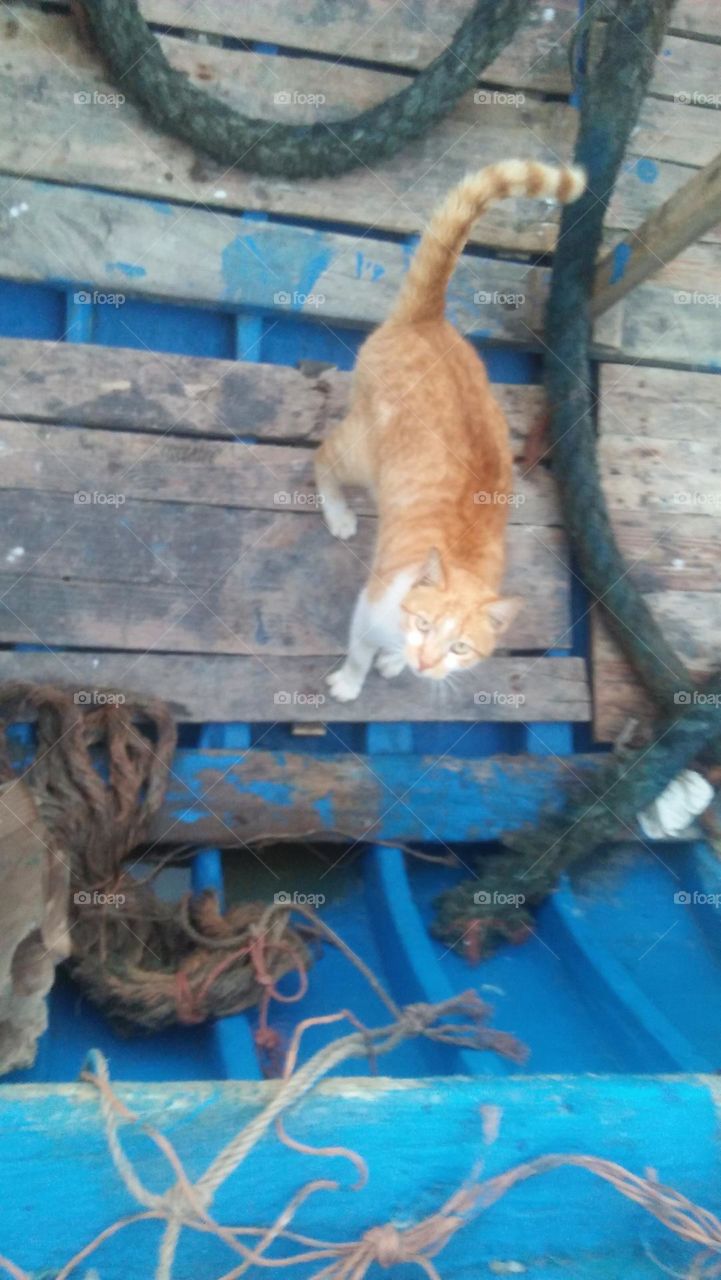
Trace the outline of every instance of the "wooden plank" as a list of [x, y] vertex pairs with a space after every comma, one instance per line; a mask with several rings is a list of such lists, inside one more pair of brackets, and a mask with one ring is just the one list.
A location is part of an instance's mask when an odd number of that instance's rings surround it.
[[721, 217], [721, 154], [693, 176], [629, 235], [622, 240], [597, 266], [590, 315], [598, 316], [640, 283], [656, 273], [661, 266], [669, 262], [695, 241], [703, 238]]
[[[88, 283], [102, 293], [99, 305], [120, 305], [129, 293], [237, 308], [243, 306], [303, 315], [322, 323], [366, 327], [387, 316], [407, 264], [408, 252], [397, 243], [293, 226], [247, 222], [238, 217], [196, 208], [189, 209], [23, 179], [3, 181], [10, 204], [0, 214], [0, 272], [12, 279]], [[548, 270], [520, 264], [466, 257], [453, 277], [448, 309], [458, 325], [483, 337], [528, 345], [532, 331], [541, 325]]]
[[[350, 8], [340, 0], [332, 0], [320, 9], [314, 0], [297, 0], [291, 8], [281, 0], [245, 0], [241, 6], [233, 0], [213, 0], [211, 7], [202, 0], [142, 0], [141, 9], [147, 20], [225, 36], [268, 42], [342, 57], [375, 61], [417, 69], [429, 64], [449, 43], [470, 8], [469, 0], [450, 0], [441, 6], [429, 5], [423, 0], [409, 0], [399, 5], [390, 0], [366, 0], [361, 11]], [[579, 18], [575, 0], [560, 0], [553, 6], [533, 10], [513, 41], [483, 73], [485, 83], [511, 85], [561, 93], [570, 91], [567, 51], [567, 37]]]
[[656, 58], [655, 69], [649, 92], [678, 99], [679, 94], [684, 99], [688, 96], [699, 109], [714, 109], [719, 103], [719, 76], [721, 69], [721, 44], [686, 38], [668, 34], [664, 39], [660, 55]]
[[[293, 311], [322, 323], [365, 327], [385, 318], [395, 297], [408, 258], [402, 246], [365, 236], [362, 251], [353, 236], [273, 224], [247, 223], [236, 217], [198, 209], [185, 209], [22, 179], [11, 182], [14, 216], [0, 213], [0, 272], [14, 279], [92, 282], [94, 287], [117, 300], [130, 293], [226, 305], [284, 309], [290, 296]], [[721, 247], [704, 243], [696, 246], [604, 316], [596, 325], [596, 351], [606, 356], [692, 364], [714, 363], [719, 349], [719, 310], [707, 304], [711, 289], [721, 293]], [[450, 286], [449, 313], [461, 329], [482, 338], [533, 348], [538, 345], [533, 332], [541, 328], [547, 269], [465, 255]], [[674, 293], [689, 292], [688, 305], [674, 305]], [[669, 324], [669, 307], [674, 306], [673, 323]]]
[[721, 380], [714, 375], [659, 368], [629, 367], [621, 369], [617, 366], [602, 365], [599, 370], [602, 437], [624, 431], [630, 424], [635, 435], [678, 440], [704, 441], [715, 444], [718, 438], [718, 423], [721, 416]]
[[[593, 620], [592, 639], [592, 673], [594, 722], [594, 735], [598, 741], [613, 741], [622, 733], [632, 718], [638, 721], [642, 732], [658, 717], [658, 713], [613, 639], [599, 613]], [[721, 593], [679, 591], [648, 594], [647, 599], [672, 646], [697, 681], [702, 681], [718, 664], [718, 646], [716, 641], [721, 625]], [[684, 691], [688, 695], [679, 705], [689, 705], [697, 699], [691, 689]]]
[[[0, 489], [24, 489], [39, 493], [63, 493], [73, 495], [76, 502], [103, 502], [103, 494], [119, 495], [121, 502], [137, 499], [262, 510], [313, 510], [317, 507], [312, 448], [246, 443], [240, 440], [224, 442], [121, 432], [0, 420], [0, 454], [3, 458]], [[542, 467], [530, 472], [517, 467], [509, 518], [512, 524], [561, 524], [556, 489], [550, 473]], [[349, 495], [356, 511], [374, 516], [373, 500], [359, 489]], [[514, 442], [519, 453], [523, 449], [524, 435], [521, 431]], [[479, 494], [483, 491], [483, 476], [478, 474]]]
[[[717, 457], [717, 425], [721, 394], [720, 380], [713, 375], [649, 369], [622, 371], [601, 367], [599, 460], [613, 527], [633, 581], [642, 590], [676, 652], [698, 678], [718, 664], [716, 637], [721, 621], [721, 595], [718, 576], [718, 551], [721, 516], [721, 479]], [[602, 741], [617, 737], [630, 717], [646, 725], [654, 712], [598, 612], [592, 627], [593, 654], [594, 730]]]
[[461, 687], [445, 690], [441, 705], [436, 690], [407, 672], [391, 682], [372, 674], [356, 703], [338, 704], [329, 695], [323, 679], [335, 663], [327, 657], [272, 658], [272, 667], [251, 657], [83, 652], [0, 653], [0, 680], [26, 680], [75, 685], [93, 697], [106, 686], [163, 698], [180, 722], [220, 721], [314, 723], [397, 721], [514, 721], [519, 722], [588, 721], [590, 705], [584, 660], [573, 658], [492, 658], [467, 675]]
[[[0, 339], [0, 413], [30, 422], [65, 423], [88, 427], [166, 434], [301, 442], [317, 442], [347, 412], [351, 375], [313, 362], [299, 370], [277, 365], [257, 364], [83, 344]], [[530, 424], [543, 410], [545, 396], [541, 387], [498, 383], [493, 387], [506, 415], [514, 440], [520, 445]]]
[[258, 747], [249, 752], [180, 750], [174, 759], [172, 776], [164, 802], [152, 826], [151, 838], [162, 843], [185, 842], [233, 847], [267, 835], [282, 837], [314, 833], [328, 840], [347, 832], [360, 839], [416, 840], [431, 839], [442, 814], [442, 840], [493, 840], [510, 828], [538, 820], [539, 812], [560, 809], [570, 777], [569, 763], [576, 777], [592, 779], [604, 762], [597, 756], [575, 756], [567, 763], [557, 756], [498, 756], [473, 760], [451, 756], [375, 755], [370, 759], [351, 752], [317, 756], [293, 752], [275, 753]]
[[[23, 176], [31, 166], [34, 177], [89, 185], [223, 209], [260, 210], [317, 218], [375, 226], [402, 233], [417, 233], [447, 189], [479, 162], [479, 130], [484, 162], [517, 154], [551, 161], [570, 158], [577, 125], [576, 110], [562, 103], [542, 102], [528, 94], [522, 103], [489, 93], [483, 103], [468, 94], [453, 114], [426, 138], [385, 164], [358, 169], [339, 179], [312, 182], [263, 180], [213, 164], [183, 145], [150, 129], [130, 102], [114, 109], [104, 99], [114, 91], [93, 54], [77, 39], [75, 24], [60, 16], [26, 11], [13, 43], [13, 58], [0, 78], [0, 97], [11, 124], [0, 139], [0, 169]], [[314, 59], [286, 59], [215, 48], [169, 37], [166, 48], [173, 63], [204, 89], [209, 86], [247, 112], [308, 120], [329, 119], [367, 107], [404, 83], [403, 77], [361, 68], [334, 67]], [[689, 159], [703, 163], [706, 149], [717, 147], [717, 128], [713, 113], [690, 111], [683, 103], [655, 101], [628, 153], [637, 156], [621, 173], [607, 219], [609, 228], [633, 229], [687, 180]], [[557, 213], [554, 206], [529, 200], [497, 203], [477, 224], [471, 240], [497, 248], [550, 250], [556, 239]], [[292, 97], [292, 104], [280, 107], [271, 100], [273, 84]], [[74, 100], [79, 84], [88, 95], [103, 95], [100, 100], [78, 105]], [[311, 92], [326, 99], [316, 107], [303, 104]]]
[[[301, 510], [255, 511], [177, 502], [120, 501], [121, 494], [77, 505], [68, 494], [46, 494], [41, 504], [29, 504], [26, 490], [4, 491], [3, 551], [0, 555], [0, 638], [116, 649], [160, 648], [171, 651], [257, 654], [336, 655], [344, 652], [352, 603], [367, 574], [375, 533], [375, 521], [361, 516], [358, 536], [347, 544], [331, 538], [319, 514]], [[568, 645], [569, 605], [563, 534], [557, 529], [515, 524], [509, 528], [508, 590], [524, 594], [525, 605], [507, 642], [517, 648], [534, 649]]]
[[715, 0], [679, 0], [672, 11], [671, 20], [671, 30], [687, 33], [701, 38], [706, 37], [721, 40], [721, 10]]
[[[362, 1154], [371, 1175], [361, 1194], [345, 1183], [335, 1193], [308, 1197], [292, 1226], [308, 1236], [339, 1242], [358, 1240], [373, 1226], [421, 1222], [471, 1177], [498, 1178], [522, 1161], [555, 1152], [585, 1153], [618, 1163], [635, 1173], [654, 1168], [662, 1182], [717, 1214], [721, 1157], [717, 1141], [719, 1090], [714, 1075], [498, 1075], [421, 1079], [353, 1077], [354, 1062], [347, 1062], [345, 1077], [322, 1080], [294, 1107], [287, 1128], [306, 1149], [329, 1143]], [[0, 1088], [0, 1131], [4, 1152], [0, 1178], [4, 1208], [3, 1253], [33, 1273], [56, 1273], [71, 1256], [135, 1207], [111, 1162], [97, 1091], [87, 1083], [7, 1085]], [[609, 1275], [654, 1280], [659, 1271], [645, 1234], [657, 1228], [641, 1207], [583, 1169], [560, 1169], [523, 1181], [464, 1224], [435, 1260], [444, 1280], [499, 1274], [498, 1263], [515, 1262], [514, 1274], [532, 1275], [542, 1257], [544, 1280], [564, 1280], [572, 1270], [586, 1280], [608, 1280]], [[191, 1179], [199, 1177], [234, 1134], [254, 1121], [277, 1094], [277, 1081], [112, 1083], [123, 1104], [172, 1144]], [[271, 1129], [239, 1172], [222, 1187], [212, 1205], [213, 1218], [220, 1223], [270, 1224], [307, 1180], [336, 1174], [336, 1164], [282, 1148]], [[105, 1250], [111, 1263], [100, 1266], [108, 1280], [147, 1274], [147, 1256], [157, 1252], [161, 1224], [139, 1224], [118, 1232]], [[179, 1277], [216, 1276], [235, 1264], [229, 1249], [209, 1233], [184, 1230], [176, 1270]], [[142, 1184], [162, 1191], [169, 1183], [168, 1164], [153, 1143], [131, 1134], [126, 1141]], [[28, 1213], [41, 1214], [47, 1230], [28, 1230]], [[488, 1142], [489, 1134], [483, 1119], [498, 1121], [499, 1137]], [[501, 1009], [494, 1011], [492, 1026], [509, 1030]], [[487, 1054], [476, 1054], [479, 1073], [492, 1069]], [[393, 1054], [380, 1061], [381, 1072], [395, 1070]], [[679, 1247], [672, 1236], [653, 1236], [672, 1250]]]
[[[358, 168], [348, 175], [324, 180], [270, 180], [218, 165], [145, 124], [141, 112], [128, 102], [111, 108], [114, 90], [96, 56], [78, 38], [76, 24], [63, 16], [25, 11], [13, 43], [13, 58], [0, 75], [0, 101], [10, 121], [0, 140], [0, 168], [11, 173], [132, 192], [158, 199], [191, 202], [221, 209], [270, 210], [283, 214], [335, 220], [415, 234], [426, 222], [444, 192], [477, 165], [517, 154], [547, 161], [571, 157], [576, 125], [575, 112], [559, 103], [546, 103], [522, 93], [518, 99], [489, 91], [480, 102], [470, 92], [450, 118], [388, 163]], [[316, 59], [287, 59], [216, 48], [170, 37], [163, 42], [171, 62], [201, 88], [210, 89], [249, 115], [309, 122], [338, 119], [360, 111], [401, 88], [409, 77], [361, 68], [337, 67]], [[517, 250], [546, 251], [555, 243], [558, 214], [553, 203], [526, 200], [497, 203], [479, 223], [473, 238], [480, 243]], [[274, 103], [275, 94], [289, 95], [288, 105]], [[316, 105], [304, 105], [309, 95], [323, 99]], [[78, 89], [91, 100], [77, 103]]]
[[696, 367], [719, 368], [718, 354], [721, 341], [721, 247], [705, 243], [692, 245], [683, 255], [661, 269], [652, 280], [639, 286], [595, 322], [593, 350], [600, 359], [617, 358], [626, 360], [630, 357], [651, 364], [675, 364]]

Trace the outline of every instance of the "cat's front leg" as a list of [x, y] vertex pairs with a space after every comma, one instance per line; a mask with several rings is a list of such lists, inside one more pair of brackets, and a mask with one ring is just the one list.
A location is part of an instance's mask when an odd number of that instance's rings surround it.
[[340, 701], [347, 702], [355, 700], [360, 693], [378, 647], [377, 643], [373, 635], [374, 623], [372, 612], [367, 600], [365, 589], [358, 597], [351, 622], [348, 652], [344, 665], [328, 676], [327, 681], [333, 696]]

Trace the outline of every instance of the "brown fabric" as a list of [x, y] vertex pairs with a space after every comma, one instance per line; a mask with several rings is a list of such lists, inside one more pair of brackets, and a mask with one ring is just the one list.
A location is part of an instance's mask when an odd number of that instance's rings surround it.
[[[265, 904], [243, 903], [222, 915], [212, 893], [171, 905], [155, 894], [151, 880], [131, 873], [150, 822], [162, 802], [176, 742], [175, 728], [167, 706], [153, 699], [127, 696], [114, 690], [74, 691], [45, 686], [13, 684], [0, 687], [0, 776], [13, 777], [13, 750], [8, 731], [13, 723], [34, 722], [37, 741], [25, 779], [49, 833], [47, 843], [62, 854], [66, 877], [59, 886], [55, 853], [51, 859], [53, 912], [69, 887], [70, 971], [91, 999], [123, 1027], [153, 1030], [178, 1022], [193, 1023], [235, 1012], [257, 1003], [285, 972], [308, 967], [309, 951], [284, 911], [265, 921]], [[8, 835], [12, 851], [9, 862], [21, 861], [23, 855], [16, 831]], [[45, 962], [43, 995], [52, 982], [52, 963]], [[7, 901], [24, 901], [14, 881]]]

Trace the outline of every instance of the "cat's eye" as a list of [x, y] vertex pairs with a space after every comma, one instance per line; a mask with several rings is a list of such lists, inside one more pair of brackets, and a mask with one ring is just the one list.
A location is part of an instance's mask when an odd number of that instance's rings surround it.
[[419, 631], [423, 633], [430, 631], [431, 625], [430, 620], [422, 616], [416, 616], [416, 626]]
[[452, 653], [459, 656], [466, 655], [471, 652], [471, 646], [464, 642], [456, 642], [451, 645], [450, 650]]

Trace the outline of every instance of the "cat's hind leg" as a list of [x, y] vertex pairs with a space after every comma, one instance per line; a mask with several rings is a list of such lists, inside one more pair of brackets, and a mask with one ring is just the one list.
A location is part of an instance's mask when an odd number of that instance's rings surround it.
[[354, 434], [358, 427], [357, 419], [351, 413], [332, 433], [316, 451], [315, 460], [316, 485], [322, 508], [323, 516], [331, 534], [339, 539], [346, 540], [352, 537], [357, 529], [357, 517], [348, 505], [342, 485], [357, 482], [354, 474], [353, 457], [355, 446]]

